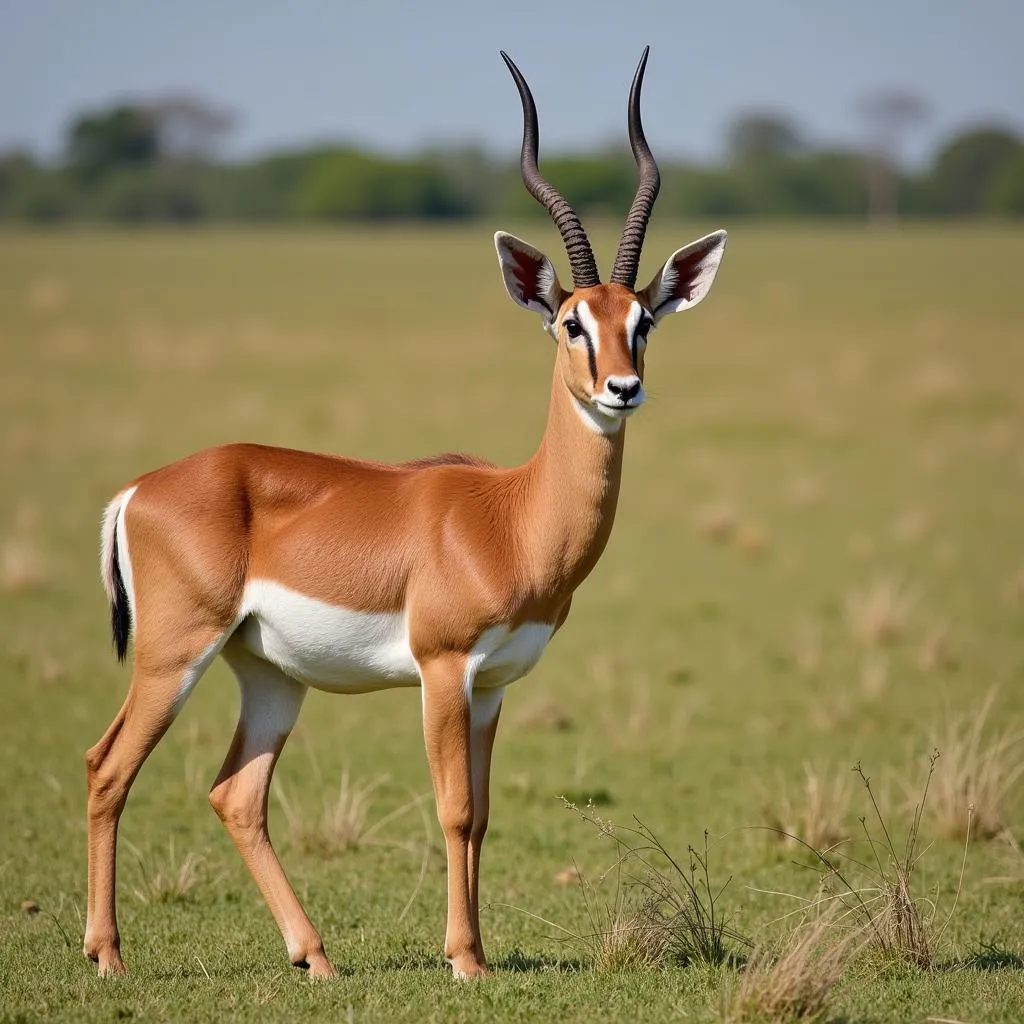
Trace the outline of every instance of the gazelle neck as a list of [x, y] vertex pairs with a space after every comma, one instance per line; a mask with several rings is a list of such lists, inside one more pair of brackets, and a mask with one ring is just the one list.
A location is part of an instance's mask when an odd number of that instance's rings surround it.
[[527, 480], [523, 544], [535, 582], [569, 596], [593, 568], [605, 548], [613, 524], [619, 492], [624, 445], [625, 423], [609, 434], [600, 432], [585, 421], [586, 412], [576, 407], [577, 402], [562, 379], [560, 366], [556, 359], [546, 427], [538, 449], [524, 469]]

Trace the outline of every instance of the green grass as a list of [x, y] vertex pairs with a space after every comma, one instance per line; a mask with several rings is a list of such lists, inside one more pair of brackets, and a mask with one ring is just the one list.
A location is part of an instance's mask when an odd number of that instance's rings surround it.
[[[122, 843], [118, 903], [128, 978], [100, 981], [80, 954], [85, 895], [83, 751], [101, 735], [121, 702], [129, 674], [113, 660], [97, 564], [98, 517], [107, 498], [130, 477], [212, 443], [242, 439], [398, 461], [453, 448], [513, 464], [528, 457], [543, 428], [551, 352], [538, 323], [504, 296], [487, 226], [448, 231], [0, 234], [0, 1020], [625, 1020], [719, 1020], [739, 985], [736, 967], [603, 972], [531, 914], [580, 932], [589, 919], [578, 889], [555, 880], [574, 861], [591, 880], [611, 865], [615, 849], [563, 807], [558, 795], [601, 794], [601, 817], [628, 823], [635, 814], [681, 857], [710, 830], [713, 877], [734, 879], [722, 899], [733, 926], [757, 943], [769, 942], [794, 904], [763, 889], [813, 896], [818, 879], [795, 850], [756, 830], [806, 785], [806, 764], [827, 779], [861, 761], [899, 835], [912, 820], [899, 780], [917, 777], [944, 719], [971, 713], [997, 685], [992, 735], [1024, 726], [1024, 232], [990, 228], [827, 229], [738, 228], [709, 301], [658, 329], [647, 352], [649, 404], [630, 424], [622, 499], [610, 546], [538, 669], [509, 691], [495, 753], [492, 824], [483, 864], [484, 935], [495, 976], [484, 984], [455, 985], [441, 962], [445, 898], [439, 830], [413, 809], [390, 820], [367, 844], [330, 856], [289, 836], [280, 801], [271, 799], [271, 827], [286, 867], [343, 978], [315, 985], [290, 966], [270, 915], [205, 799], [233, 732], [238, 697], [226, 667], [215, 664], [138, 778], [121, 829], [152, 869], [200, 856], [188, 891], [146, 903], [140, 862]], [[943, 935], [934, 972], [858, 960], [831, 996], [836, 1019], [885, 1022], [942, 1017], [976, 1022], [1024, 1019], [1024, 860], [1002, 841], [972, 844], [956, 915]], [[372, 796], [371, 824], [429, 789], [415, 693], [399, 692], [351, 698], [312, 694], [278, 771], [289, 802], [315, 819], [348, 767], [354, 782], [387, 777]], [[920, 876], [947, 901], [956, 887], [963, 848], [925, 815]], [[885, 585], [912, 596], [896, 632], [853, 629], [850, 600]], [[702, 227], [657, 225], [648, 238], [642, 279]], [[534, 223], [519, 232], [564, 261], [550, 226]], [[1010, 831], [1024, 823], [1019, 783], [1002, 809]], [[594, 243], [607, 265], [615, 233], [599, 230]], [[869, 809], [855, 786], [848, 832]], [[708, 509], [728, 510], [729, 530], [708, 528]], [[945, 656], [920, 654], [939, 629]]]

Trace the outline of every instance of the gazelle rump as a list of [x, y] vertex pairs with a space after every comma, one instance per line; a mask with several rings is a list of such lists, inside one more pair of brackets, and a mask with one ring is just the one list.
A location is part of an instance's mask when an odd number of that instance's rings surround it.
[[281, 929], [291, 962], [318, 977], [335, 975], [320, 938], [282, 870], [267, 831], [267, 799], [272, 773], [310, 687], [343, 694], [420, 685], [426, 750], [448, 861], [448, 910], [444, 952], [458, 978], [487, 973], [478, 917], [479, 860], [488, 821], [490, 757], [505, 687], [531, 670], [568, 614], [573, 593], [598, 562], [611, 532], [619, 491], [626, 419], [643, 403], [644, 353], [649, 332], [665, 315], [696, 305], [711, 287], [726, 241], [719, 231], [676, 251], [644, 290], [634, 289], [640, 250], [658, 187], [658, 170], [644, 138], [639, 108], [646, 49], [630, 93], [628, 126], [641, 177], [609, 283], [601, 284], [588, 238], [567, 201], [538, 173], [537, 113], [526, 80], [503, 53], [523, 100], [524, 130], [521, 164], [525, 186], [551, 213], [567, 246], [574, 289], [564, 290], [548, 257], [527, 243], [501, 231], [494, 237], [505, 286], [516, 303], [539, 314], [556, 347], [547, 423], [536, 454], [521, 467], [506, 470], [469, 456], [445, 455], [394, 466], [249, 444], [214, 447], [136, 479], [113, 498], [103, 518], [101, 564], [118, 656], [125, 659], [130, 632], [134, 634], [133, 675], [125, 702], [101, 740], [88, 751], [88, 911], [84, 950], [104, 974], [123, 972], [115, 908], [116, 830], [132, 781], [212, 660], [221, 654], [237, 678], [242, 698], [237, 730], [209, 797]]

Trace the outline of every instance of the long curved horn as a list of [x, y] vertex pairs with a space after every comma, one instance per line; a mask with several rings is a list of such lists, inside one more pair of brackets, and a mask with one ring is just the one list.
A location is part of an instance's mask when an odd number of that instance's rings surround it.
[[610, 279], [614, 283], [622, 284], [632, 289], [635, 285], [641, 251], [649, 219], [660, 188], [660, 176], [657, 165], [644, 136], [640, 111], [640, 95], [649, 52], [649, 45], [644, 50], [633, 80], [629, 101], [628, 116], [629, 137], [634, 157], [640, 172], [640, 182], [623, 231]]
[[560, 232], [568, 254], [575, 288], [591, 287], [599, 284], [600, 280], [593, 252], [586, 234], [578, 217], [561, 193], [541, 176], [538, 166], [538, 153], [539, 137], [536, 107], [528, 84], [516, 65], [503, 50], [501, 56], [512, 74], [522, 101], [524, 122], [521, 158], [521, 170], [524, 183], [531, 195], [548, 210]]

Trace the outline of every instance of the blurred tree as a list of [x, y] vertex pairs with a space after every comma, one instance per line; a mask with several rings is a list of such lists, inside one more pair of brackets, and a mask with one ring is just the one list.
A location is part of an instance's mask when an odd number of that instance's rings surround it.
[[202, 198], [191, 176], [177, 173], [174, 168], [127, 168], [111, 172], [105, 177], [96, 190], [89, 212], [93, 216], [120, 222], [174, 221], [181, 222], [197, 220], [204, 214]]
[[[216, 162], [218, 144], [232, 124], [229, 115], [194, 97], [171, 96], [148, 103], [129, 103], [84, 113], [69, 125], [64, 166], [41, 165], [25, 154], [0, 155], [0, 218], [42, 220], [89, 217], [130, 222], [202, 219], [267, 220], [302, 218], [353, 220], [458, 218], [493, 213], [547, 217], [522, 187], [517, 162], [494, 161], [475, 146], [436, 147], [404, 160], [337, 146], [278, 153], [253, 161], [230, 164]], [[926, 115], [924, 102], [912, 95], [891, 90], [868, 97], [860, 107], [871, 127], [872, 147], [866, 162], [863, 154], [812, 148], [791, 118], [773, 111], [750, 111], [734, 119], [727, 132], [728, 165], [703, 168], [663, 159], [661, 209], [666, 215], [702, 217], [739, 216], [818, 217], [892, 216], [899, 209], [917, 216], [970, 215], [1021, 216], [1024, 212], [1024, 140], [996, 126], [974, 128], [949, 141], [927, 174], [901, 176], [896, 158], [901, 135]], [[544, 171], [582, 215], [606, 214], [618, 220], [630, 206], [636, 187], [636, 166], [623, 146], [594, 154], [547, 158]]]
[[144, 109], [156, 131], [159, 154], [162, 158], [180, 162], [208, 161], [216, 156], [217, 146], [235, 122], [232, 116], [195, 97], [182, 96], [169, 96], [147, 103]]
[[[943, 212], [959, 215], [976, 215], [985, 211], [989, 204], [989, 193], [1004, 173], [1013, 174], [1004, 170], [1013, 164], [1024, 149], [1021, 139], [1005, 129], [993, 125], [969, 130], [955, 137], [939, 151], [934, 162], [931, 177], [936, 198]], [[1012, 183], [999, 185], [1001, 191], [1009, 193]]]
[[1003, 163], [998, 173], [994, 176], [986, 193], [986, 209], [989, 213], [1000, 216], [1024, 217], [1024, 146], [1018, 152]]
[[908, 131], [925, 121], [929, 113], [929, 104], [918, 95], [901, 89], [889, 88], [867, 95], [858, 104], [859, 111], [868, 126], [869, 140], [866, 161], [868, 192], [868, 213], [871, 220], [894, 219], [898, 216], [900, 143]]
[[17, 197], [38, 174], [38, 168], [30, 155], [22, 152], [0, 153], [0, 217], [11, 216], [17, 205]]
[[360, 219], [435, 219], [465, 216], [470, 210], [469, 205], [437, 166], [426, 160], [398, 161], [377, 157], [355, 150], [338, 150], [324, 153], [312, 161], [297, 188], [294, 208], [300, 215], [316, 218], [347, 220]]
[[155, 121], [142, 106], [121, 105], [109, 110], [83, 114], [73, 122], [68, 133], [67, 150], [69, 164], [84, 181], [94, 182], [115, 168], [147, 166], [154, 163], [159, 157], [159, 135]]
[[22, 157], [10, 163], [6, 160], [0, 160], [0, 219], [9, 219], [48, 223], [70, 219], [79, 212], [78, 197], [74, 184], [63, 169], [50, 169], [41, 167]]
[[660, 209], [670, 215], [688, 217], [744, 216], [750, 213], [749, 197], [737, 175], [731, 172], [712, 168], [667, 165], [662, 168], [663, 187], [658, 201]]
[[479, 215], [490, 209], [494, 209], [497, 204], [501, 187], [501, 166], [490, 159], [484, 151], [474, 144], [448, 147], [433, 147], [424, 152], [424, 159], [441, 173], [448, 184], [461, 199], [466, 215]]
[[794, 122], [782, 113], [755, 111], [742, 114], [733, 121], [727, 131], [727, 150], [730, 161], [736, 166], [747, 166], [765, 161], [793, 156], [804, 148], [802, 136]]

